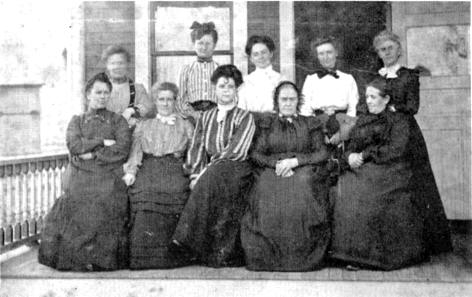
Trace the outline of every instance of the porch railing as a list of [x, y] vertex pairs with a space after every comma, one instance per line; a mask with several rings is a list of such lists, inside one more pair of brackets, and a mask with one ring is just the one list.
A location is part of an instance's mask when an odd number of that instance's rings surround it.
[[68, 156], [65, 152], [59, 154], [30, 156], [19, 158], [15, 158], [0, 160], [0, 190], [1, 204], [0, 221], [1, 225], [0, 232], [0, 242], [1, 252], [11, 249], [28, 241], [37, 239], [45, 215], [57, 198], [61, 195], [62, 191], [61, 184], [62, 176], [68, 163]]

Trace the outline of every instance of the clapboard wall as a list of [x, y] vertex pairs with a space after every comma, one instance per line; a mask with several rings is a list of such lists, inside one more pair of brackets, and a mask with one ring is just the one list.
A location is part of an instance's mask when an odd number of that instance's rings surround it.
[[85, 78], [88, 79], [98, 72], [104, 71], [104, 65], [101, 60], [101, 55], [103, 50], [110, 45], [117, 44], [124, 46], [130, 52], [132, 59], [129, 70], [130, 77], [134, 79], [134, 63], [135, 41], [135, 15], [134, 2], [130, 1], [110, 2], [92, 1], [84, 2], [84, 32], [85, 39], [84, 43], [85, 53]]

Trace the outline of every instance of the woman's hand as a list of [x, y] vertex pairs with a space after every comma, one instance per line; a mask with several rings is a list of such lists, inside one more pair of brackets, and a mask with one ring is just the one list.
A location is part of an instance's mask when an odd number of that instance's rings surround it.
[[136, 178], [134, 174], [126, 173], [123, 177], [122, 179], [125, 183], [127, 186], [131, 186], [135, 182]]
[[104, 139], [103, 142], [105, 146], [111, 146], [115, 144], [116, 142], [115, 140], [111, 139]]
[[363, 163], [363, 158], [361, 153], [351, 153], [348, 158], [348, 162], [351, 168], [356, 168], [360, 167]]
[[[292, 169], [298, 166], [298, 162], [297, 158], [292, 158], [288, 159], [285, 159], [281, 160], [276, 163], [276, 175], [284, 177], [287, 177], [293, 175]], [[291, 170], [292, 172], [290, 175]]]
[[133, 117], [132, 117], [128, 120], [128, 124], [130, 128], [135, 126], [137, 123], [137, 119]]
[[335, 133], [329, 140], [329, 143], [333, 145], [338, 145], [341, 141], [340, 136], [340, 132]]
[[133, 108], [129, 107], [127, 108], [123, 111], [122, 115], [128, 122], [130, 118], [131, 118], [134, 113], [135, 115], [135, 110]]
[[146, 109], [144, 105], [142, 104], [136, 104], [135, 107], [140, 115], [142, 116], [146, 113]]
[[93, 154], [91, 152], [87, 152], [89, 153], [86, 153], [78, 155], [79, 158], [83, 160], [89, 160], [93, 159]]
[[195, 186], [198, 180], [197, 178], [193, 179], [192, 179], [189, 185], [190, 190], [194, 190], [193, 189]]

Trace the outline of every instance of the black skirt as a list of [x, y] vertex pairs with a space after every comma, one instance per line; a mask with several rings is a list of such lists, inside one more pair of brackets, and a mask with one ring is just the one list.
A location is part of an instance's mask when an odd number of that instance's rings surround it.
[[187, 247], [191, 248], [201, 262], [212, 267], [239, 266], [243, 264], [243, 254], [239, 239], [240, 221], [246, 209], [247, 203], [247, 194], [252, 184], [253, 179], [252, 168], [248, 162], [243, 162], [224, 160], [208, 167], [195, 186], [183, 211], [173, 238]]
[[129, 189], [131, 217], [129, 241], [130, 239], [130, 269], [168, 268], [186, 265], [185, 259], [178, 258], [168, 251], [168, 246], [181, 213], [189, 194], [189, 181], [183, 171], [183, 161], [171, 156], [145, 158], [136, 178], [136, 183]]

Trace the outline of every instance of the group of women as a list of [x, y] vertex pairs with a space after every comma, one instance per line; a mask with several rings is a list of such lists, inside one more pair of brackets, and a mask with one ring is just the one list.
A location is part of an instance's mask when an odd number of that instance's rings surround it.
[[387, 31], [380, 32], [374, 39], [374, 45], [385, 66], [366, 87], [365, 102], [360, 100], [356, 83], [351, 75], [336, 69], [337, 50], [333, 38], [316, 40], [314, 47], [321, 68], [307, 77], [302, 90], [271, 68], [275, 43], [267, 36], [251, 36], [245, 49], [256, 70], [243, 79], [241, 72], [233, 65], [217, 65], [212, 58], [218, 37], [214, 24], [193, 22], [191, 37], [198, 59], [181, 70], [178, 88], [174, 83], [165, 82], [152, 86], [150, 98], [143, 87], [127, 77], [126, 72], [130, 57], [123, 47], [112, 46], [103, 53], [108, 71], [93, 76], [85, 87], [88, 111], [72, 118], [67, 130], [67, 145], [71, 158], [64, 191], [47, 216], [41, 235], [39, 262], [60, 270], [96, 270], [168, 268], [197, 264], [213, 267], [244, 266], [251, 270], [280, 271], [308, 271], [331, 265], [359, 268], [391, 270], [422, 261], [431, 255], [450, 251], [452, 247], [448, 225], [431, 168], [424, 139], [414, 117], [419, 107], [419, 78], [415, 71], [398, 65], [402, 47], [397, 36]]

